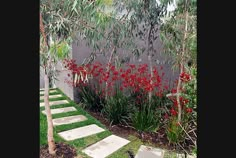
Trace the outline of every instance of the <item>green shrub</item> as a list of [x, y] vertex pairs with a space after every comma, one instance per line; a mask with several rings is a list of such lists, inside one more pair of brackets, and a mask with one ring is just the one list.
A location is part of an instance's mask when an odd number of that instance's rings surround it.
[[158, 128], [160, 123], [159, 114], [156, 110], [155, 106], [156, 105], [152, 103], [150, 104], [151, 106], [146, 102], [147, 103], [142, 104], [140, 108], [136, 110], [136, 111], [132, 116], [132, 124], [134, 128], [141, 132], [149, 132], [156, 131]]
[[132, 112], [132, 108], [130, 104], [129, 97], [125, 96], [122, 92], [119, 91], [118, 90], [114, 96], [109, 96], [107, 100], [106, 101], [106, 105], [104, 105], [104, 107], [102, 111], [102, 113], [110, 122], [110, 124], [116, 124], [123, 123], [128, 124], [128, 121], [130, 121], [130, 113]]
[[88, 86], [80, 86], [79, 93], [80, 99], [81, 97], [81, 102], [85, 104], [83, 104], [83, 108], [84, 108], [95, 111], [101, 111], [102, 107], [103, 109], [104, 98], [100, 97], [100, 95], [96, 93], [95, 92], [91, 87], [87, 85]]
[[184, 141], [184, 132], [180, 125], [178, 123], [177, 117], [173, 117], [169, 118], [169, 121], [166, 128], [167, 139], [168, 139], [170, 143], [174, 143], [174, 144]]

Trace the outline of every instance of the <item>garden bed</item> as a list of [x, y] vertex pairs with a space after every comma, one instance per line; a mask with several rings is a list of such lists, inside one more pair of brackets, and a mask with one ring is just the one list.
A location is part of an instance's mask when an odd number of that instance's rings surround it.
[[55, 143], [56, 147], [56, 155], [54, 156], [50, 155], [48, 149], [48, 145], [45, 145], [40, 148], [40, 158], [72, 158], [76, 157], [77, 153], [76, 155], [76, 149], [73, 147], [67, 144], [63, 143]]
[[[86, 111], [92, 116], [98, 120], [104, 125], [105, 125], [107, 129], [108, 129], [114, 134], [121, 137], [128, 139], [130, 135], [133, 136], [134, 136], [142, 140], [143, 143], [147, 143], [157, 147], [172, 151], [176, 151], [176, 147], [173, 145], [169, 144], [169, 142], [165, 133], [165, 129], [164, 128], [160, 128], [157, 132], [150, 133], [152, 132], [144, 132], [140, 133], [136, 130], [131, 127], [125, 126], [119, 124], [110, 126], [110, 125], [109, 121], [102, 116], [99, 112], [89, 111], [90, 110]], [[182, 144], [185, 150], [189, 152], [190, 152], [189, 145], [190, 144]], [[183, 152], [183, 150], [181, 150], [179, 151]]]

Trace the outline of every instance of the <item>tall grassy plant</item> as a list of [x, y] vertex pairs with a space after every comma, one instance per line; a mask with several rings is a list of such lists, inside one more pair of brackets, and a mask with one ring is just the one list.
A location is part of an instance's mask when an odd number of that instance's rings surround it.
[[109, 96], [107, 100], [106, 101], [106, 106], [105, 104], [103, 111], [102, 109], [102, 114], [109, 120], [111, 125], [114, 124], [120, 124], [118, 123], [124, 124], [128, 124], [128, 123], [131, 119], [130, 115], [132, 112], [132, 108], [129, 99], [129, 97], [125, 96], [121, 91], [117, 90], [114, 96]]
[[80, 95], [81, 100], [84, 104], [83, 103], [84, 107], [84, 108], [94, 111], [101, 111], [101, 110], [103, 107], [104, 102], [104, 98], [100, 96], [98, 96], [100, 95], [94, 92], [96, 91], [92, 90], [92, 88], [88, 85], [85, 86], [80, 86], [79, 93], [79, 97]]
[[132, 123], [133, 127], [139, 131], [140, 132], [152, 132], [157, 130], [159, 126], [160, 123], [159, 114], [155, 108], [155, 103], [154, 105], [152, 101], [150, 105], [149, 102], [143, 102], [145, 103], [139, 106], [141, 106], [139, 110], [137, 110], [134, 114], [133, 112], [132, 119]]

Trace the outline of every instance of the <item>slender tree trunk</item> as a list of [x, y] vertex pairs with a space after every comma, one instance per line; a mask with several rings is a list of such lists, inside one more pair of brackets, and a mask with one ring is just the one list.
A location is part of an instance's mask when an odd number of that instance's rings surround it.
[[[151, 24], [148, 35], [148, 58], [150, 70], [151, 78], [150, 84], [152, 85], [153, 84], [152, 80], [153, 76], [152, 61], [151, 56], [152, 58], [152, 54], [151, 53], [153, 49], [151, 43], [152, 42], [151, 33], [154, 27], [152, 23]], [[151, 90], [148, 94], [149, 106], [151, 106], [152, 92]], [[149, 6], [149, 0], [147, 2]]]
[[[180, 74], [184, 71], [184, 65], [185, 59], [184, 61], [184, 56], [186, 52], [186, 40], [187, 36], [188, 22], [188, 12], [187, 8], [188, 10], [187, 4], [188, 6], [188, 0], [185, 0], [185, 25], [184, 34], [182, 46], [182, 50], [183, 50], [181, 54], [180, 69]], [[182, 108], [180, 102], [180, 95], [181, 91], [180, 90], [182, 82], [180, 76], [179, 76], [178, 80], [177, 91], [177, 98], [178, 114], [178, 122], [182, 121], [181, 120]]]
[[[110, 57], [108, 62], [107, 71], [105, 72], [109, 72], [110, 71], [110, 67], [111, 61], [113, 57], [113, 55], [115, 51], [115, 47], [113, 47]], [[108, 83], [107, 81], [106, 81], [105, 85], [106, 83], [105, 88], [105, 98], [107, 101], [108, 95]]]
[[[180, 102], [180, 90], [182, 82], [180, 77], [179, 75], [177, 87], [177, 93], [176, 91], [177, 95], [176, 93], [177, 100], [178, 112], [178, 122], [182, 121], [181, 120], [181, 118], [182, 108]], [[183, 71], [183, 66], [184, 65], [180, 64], [180, 75]]]
[[[56, 148], [53, 135], [53, 125], [51, 111], [49, 105], [49, 78], [45, 68], [45, 75], [44, 77], [45, 87], [44, 100], [46, 112], [47, 118], [48, 131], [47, 132], [48, 139], [48, 143], [49, 149], [48, 147], [49, 152], [51, 155], [55, 155], [56, 153]], [[44, 44], [48, 49], [49, 47], [46, 41], [47, 38], [46, 37], [45, 31], [42, 19], [42, 15], [40, 12], [40, 32], [41, 32], [44, 39]], [[50, 65], [50, 60], [49, 63]]]
[[[149, 64], [150, 68], [151, 79], [150, 83], [152, 86], [153, 82], [152, 80], [153, 76], [153, 72], [152, 65], [151, 55], [148, 55]], [[148, 94], [149, 104], [151, 106], [152, 92], [151, 90]]]
[[55, 150], [56, 148], [53, 135], [53, 125], [51, 112], [49, 104], [49, 79], [47, 74], [45, 74], [44, 79], [45, 83], [45, 87], [44, 100], [46, 112], [47, 118], [48, 129], [47, 133], [48, 139], [48, 143], [49, 149], [48, 147], [49, 152], [51, 155], [55, 155], [56, 154], [56, 150]]

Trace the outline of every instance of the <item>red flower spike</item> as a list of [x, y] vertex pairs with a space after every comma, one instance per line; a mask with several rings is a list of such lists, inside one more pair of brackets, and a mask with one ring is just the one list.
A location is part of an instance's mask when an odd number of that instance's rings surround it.
[[186, 111], [188, 113], [192, 113], [193, 109], [192, 111], [192, 108], [187, 108]]

